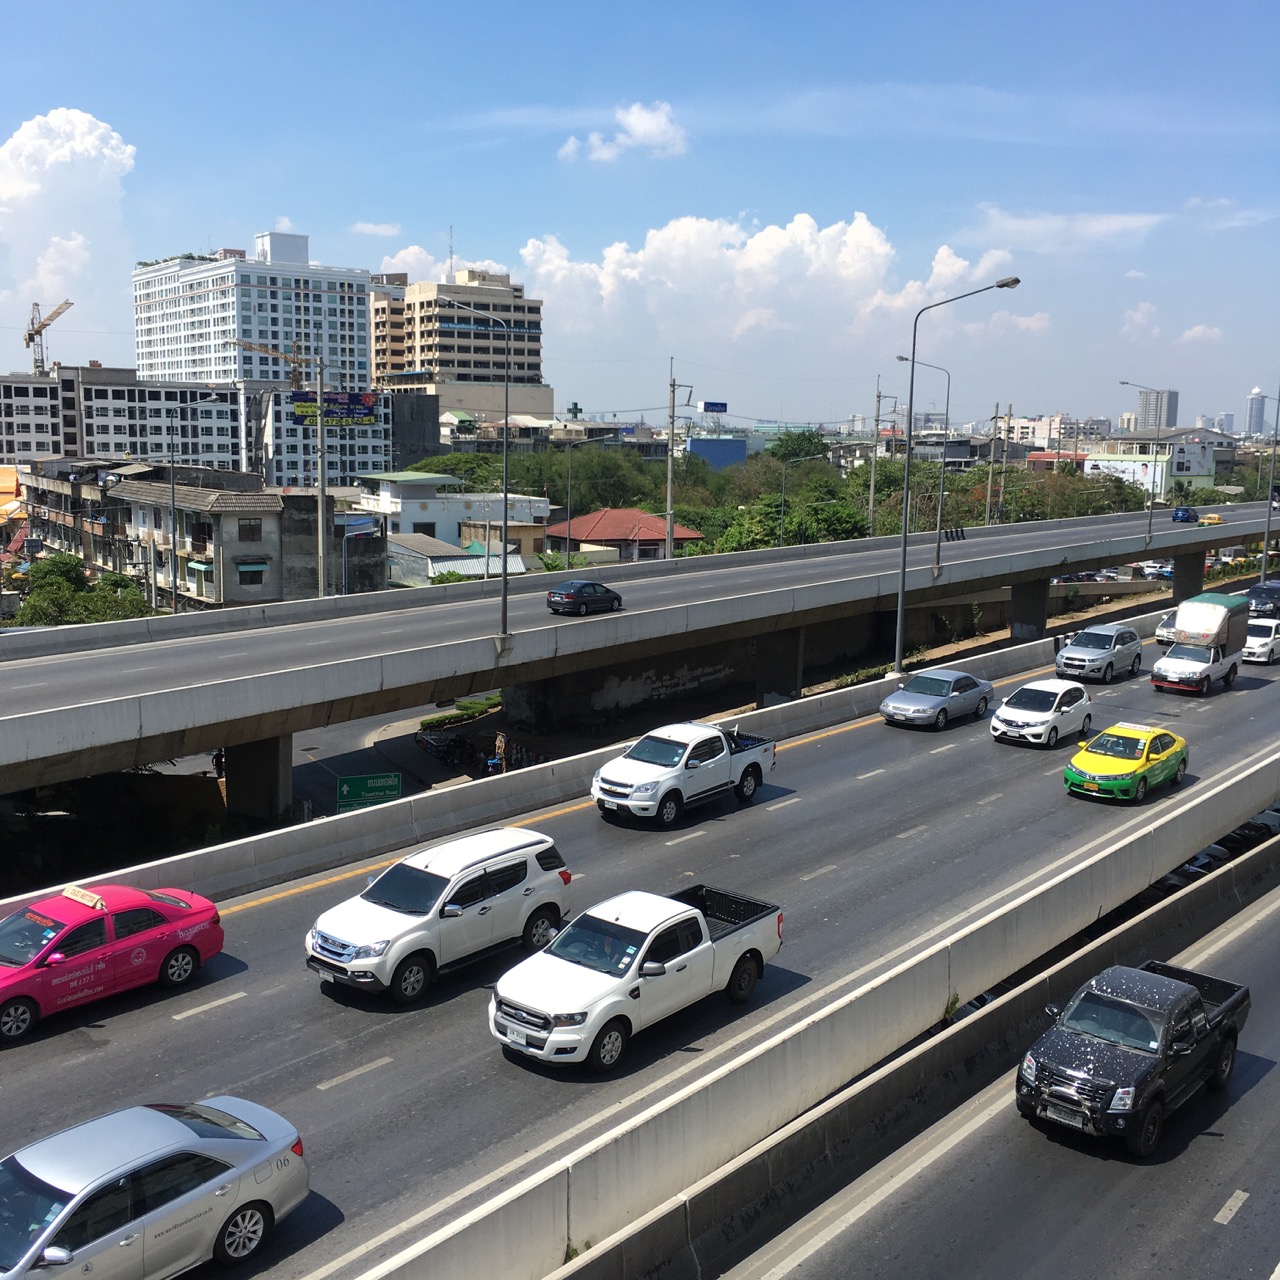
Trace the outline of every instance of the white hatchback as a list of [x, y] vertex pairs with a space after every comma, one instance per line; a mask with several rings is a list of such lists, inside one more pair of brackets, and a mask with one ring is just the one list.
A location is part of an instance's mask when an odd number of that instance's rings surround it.
[[1086, 688], [1077, 682], [1054, 679], [1043, 679], [1028, 683], [1017, 690], [998, 707], [991, 718], [991, 734], [995, 741], [1022, 741], [1053, 748], [1061, 737], [1073, 739], [1089, 735], [1092, 701]]
[[1247, 634], [1242, 653], [1243, 660], [1268, 664], [1272, 664], [1280, 653], [1280, 620], [1261, 618], [1249, 618]]

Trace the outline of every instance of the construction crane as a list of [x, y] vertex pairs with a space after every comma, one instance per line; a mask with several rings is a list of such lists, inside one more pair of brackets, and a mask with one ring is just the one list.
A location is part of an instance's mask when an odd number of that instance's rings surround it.
[[296, 346], [291, 353], [275, 347], [239, 338], [229, 338], [232, 344], [246, 350], [283, 359], [290, 365], [290, 384], [293, 391], [303, 390], [303, 366], [314, 362], [312, 357], [304, 356], [298, 353]]
[[46, 372], [46, 365], [43, 333], [49, 326], [74, 304], [69, 300], [65, 300], [46, 316], [42, 319], [39, 303], [33, 304], [30, 325], [23, 335], [24, 347], [33, 348], [33, 371], [35, 376], [44, 376]]

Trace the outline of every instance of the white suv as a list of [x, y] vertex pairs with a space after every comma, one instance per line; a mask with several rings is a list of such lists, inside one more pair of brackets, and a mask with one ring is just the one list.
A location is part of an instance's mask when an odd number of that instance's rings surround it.
[[1096, 678], [1107, 684], [1117, 675], [1137, 675], [1141, 668], [1141, 638], [1130, 624], [1096, 624], [1076, 633], [1056, 655], [1056, 673], [1059, 678], [1067, 679]]
[[546, 945], [570, 910], [570, 873], [550, 837], [527, 829], [507, 827], [462, 837], [415, 852], [370, 880], [368, 889], [323, 913], [305, 937], [306, 966], [326, 980], [390, 993], [398, 1003], [409, 1003], [421, 997], [439, 972], [519, 941], [532, 953]]

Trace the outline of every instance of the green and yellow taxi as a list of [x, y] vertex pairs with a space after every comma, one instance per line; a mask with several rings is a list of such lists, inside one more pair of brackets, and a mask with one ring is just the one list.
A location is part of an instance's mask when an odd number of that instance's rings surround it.
[[1064, 784], [1070, 793], [1142, 802], [1151, 787], [1167, 782], [1177, 786], [1183, 781], [1188, 765], [1188, 745], [1185, 739], [1166, 729], [1154, 726], [1120, 722], [1081, 743], [1081, 748], [1064, 768]]

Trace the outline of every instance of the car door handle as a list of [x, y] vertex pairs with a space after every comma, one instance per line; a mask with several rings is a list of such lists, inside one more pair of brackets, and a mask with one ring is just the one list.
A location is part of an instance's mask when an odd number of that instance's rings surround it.
[[532, 895], [536, 890], [532, 887], [526, 887], [522, 892], [522, 896], [526, 897]]
[[477, 915], [483, 915], [489, 913], [491, 909], [491, 906], [485, 905], [478, 911]]
[[676, 972], [682, 972], [686, 970], [688, 964], [682, 964], [677, 967]]
[[229, 1193], [233, 1188], [233, 1184], [225, 1184], [215, 1190], [215, 1195], [221, 1197]]
[[122, 1239], [118, 1243], [120, 1248], [131, 1245], [141, 1238], [141, 1233], [135, 1233]]
[[634, 1000], [638, 1000], [640, 996], [640, 989], [638, 985], [631, 988], [628, 993], [629, 997]]

